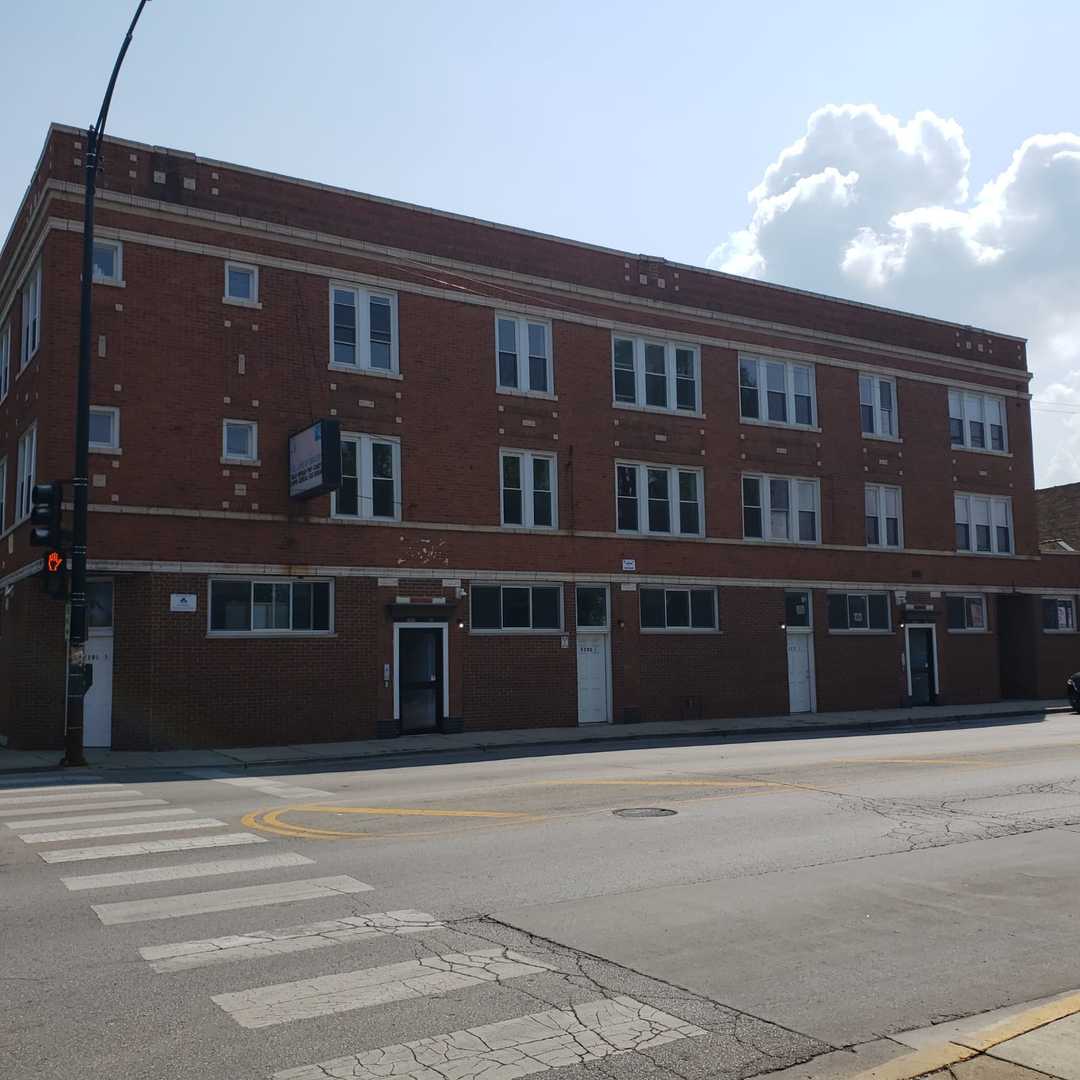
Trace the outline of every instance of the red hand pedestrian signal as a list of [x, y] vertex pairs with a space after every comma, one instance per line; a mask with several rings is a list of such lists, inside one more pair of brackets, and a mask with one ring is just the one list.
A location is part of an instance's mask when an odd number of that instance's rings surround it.
[[62, 554], [56, 551], [52, 551], [47, 554], [46, 561], [47, 569], [49, 573], [57, 573], [64, 567], [64, 558]]

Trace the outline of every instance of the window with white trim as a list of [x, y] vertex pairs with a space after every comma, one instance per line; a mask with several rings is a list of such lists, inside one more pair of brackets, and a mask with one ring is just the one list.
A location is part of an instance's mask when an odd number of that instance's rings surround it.
[[791, 426], [812, 427], [816, 426], [816, 396], [813, 366], [744, 355], [739, 358], [740, 416], [744, 421], [761, 422]]
[[7, 529], [6, 505], [7, 483], [7, 458], [5, 457], [0, 460], [0, 535]]
[[93, 245], [93, 279], [94, 283], [119, 284], [123, 283], [122, 258], [122, 245], [119, 241], [96, 238]]
[[257, 422], [237, 419], [223, 419], [222, 459], [226, 461], [252, 464], [258, 462], [258, 433]]
[[539, 320], [500, 314], [496, 318], [497, 382], [499, 390], [517, 391], [554, 396], [550, 323]]
[[119, 408], [91, 406], [89, 418], [89, 446], [91, 450], [119, 450]]
[[470, 589], [470, 631], [529, 632], [562, 631], [563, 590], [561, 585], [472, 585]]
[[224, 268], [224, 292], [223, 299], [227, 302], [255, 306], [259, 305], [258, 266], [230, 261], [226, 261]]
[[866, 484], [865, 489], [865, 539], [867, 547], [903, 548], [902, 506], [901, 488], [875, 484]]
[[394, 373], [398, 371], [397, 303], [395, 294], [370, 291], [359, 287], [331, 284], [330, 289], [330, 365], [342, 369]]
[[13, 521], [17, 523], [29, 517], [32, 506], [32, 490], [34, 485], [36, 464], [36, 423], [24, 432], [18, 443], [16, 504]]
[[949, 630], [956, 632], [985, 632], [987, 628], [985, 595], [980, 594], [946, 595], [947, 625]]
[[401, 520], [401, 448], [399, 440], [381, 436], [341, 433], [341, 486], [332, 496], [332, 516], [342, 518], [357, 518], [371, 520]]
[[1074, 597], [1068, 596], [1042, 597], [1042, 627], [1044, 632], [1053, 633], [1075, 632], [1077, 628], [1075, 602]]
[[246, 579], [224, 578], [209, 580], [209, 632], [213, 635], [329, 634], [333, 632], [333, 588], [330, 580], [284, 579]]
[[550, 454], [527, 451], [505, 450], [500, 452], [501, 502], [501, 520], [503, 525], [542, 529], [557, 528], [557, 504], [556, 457]]
[[667, 341], [616, 335], [612, 337], [613, 361], [613, 393], [615, 403], [665, 411], [697, 413], [700, 409], [700, 366], [699, 351], [695, 346]]
[[640, 626], [643, 631], [713, 632], [718, 629], [716, 588], [712, 587], [694, 588], [664, 588], [640, 587], [639, 595]]
[[9, 321], [0, 332], [0, 402], [6, 399], [10, 386], [11, 325]]
[[662, 535], [702, 536], [704, 531], [703, 472], [699, 469], [626, 462], [616, 462], [616, 515], [617, 531]]
[[954, 499], [956, 531], [956, 543], [958, 551], [980, 554], [1009, 554], [1013, 553], [1011, 506], [1011, 498], [961, 494], [957, 494]]
[[884, 376], [859, 374], [860, 420], [862, 434], [896, 439], [898, 431], [896, 403], [896, 388], [894, 380]]
[[22, 319], [22, 339], [20, 359], [20, 372], [25, 368], [37, 351], [40, 344], [40, 328], [42, 273], [40, 262], [31, 272], [23, 288], [21, 301]]
[[1004, 452], [1008, 450], [1005, 400], [1000, 397], [968, 391], [950, 389], [948, 393], [949, 409], [950, 443], [953, 447]]
[[819, 518], [819, 481], [780, 476], [743, 474], [742, 481], [744, 538], [816, 544], [820, 541]]
[[830, 593], [827, 597], [827, 617], [828, 627], [831, 632], [858, 632], [889, 631], [891, 627], [891, 618], [888, 594], [884, 592], [872, 592], [868, 593]]

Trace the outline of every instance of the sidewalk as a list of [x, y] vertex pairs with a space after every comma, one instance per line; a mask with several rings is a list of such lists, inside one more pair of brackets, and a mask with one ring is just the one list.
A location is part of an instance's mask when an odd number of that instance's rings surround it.
[[[277, 765], [319, 764], [448, 753], [481, 754], [534, 748], [573, 748], [580, 745], [617, 744], [640, 741], [689, 742], [706, 738], [750, 739], [789, 735], [807, 736], [866, 732], [924, 726], [992, 723], [1014, 717], [1043, 715], [1070, 711], [1065, 701], [1029, 700], [965, 706], [936, 706], [901, 709], [788, 715], [731, 719], [474, 732], [447, 735], [439, 734], [410, 735], [397, 738], [208, 750], [137, 751], [87, 750], [88, 762], [97, 769], [158, 768], [162, 769], [215, 768], [239, 769]], [[0, 773], [55, 768], [60, 751], [22, 751], [0, 748]]]

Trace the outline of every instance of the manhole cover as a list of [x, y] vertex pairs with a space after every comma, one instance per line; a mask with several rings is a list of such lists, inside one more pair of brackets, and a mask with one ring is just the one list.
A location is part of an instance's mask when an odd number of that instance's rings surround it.
[[635, 808], [627, 808], [617, 809], [613, 811], [613, 815], [630, 818], [673, 816], [678, 812], [670, 809], [651, 807], [639, 807]]

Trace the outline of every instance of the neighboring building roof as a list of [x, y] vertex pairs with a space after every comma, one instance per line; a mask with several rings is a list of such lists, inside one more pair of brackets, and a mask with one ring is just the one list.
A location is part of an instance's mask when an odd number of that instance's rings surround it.
[[1080, 483], [1072, 483], [1035, 490], [1038, 519], [1040, 550], [1046, 553], [1080, 552]]

